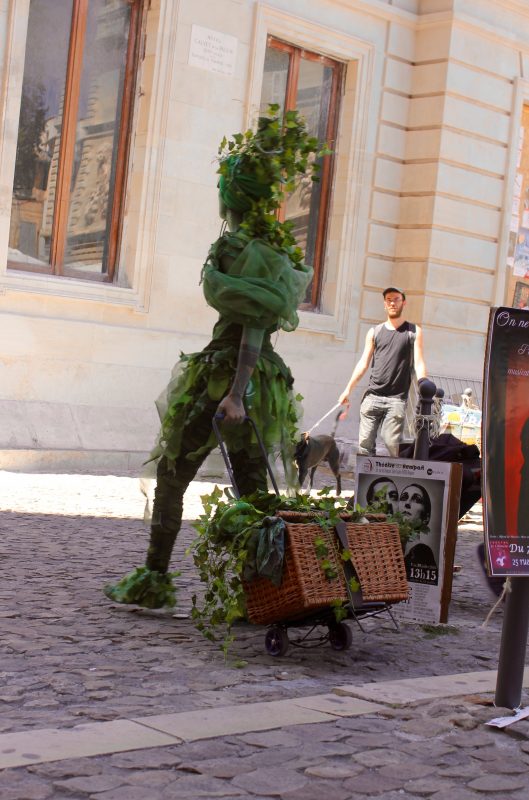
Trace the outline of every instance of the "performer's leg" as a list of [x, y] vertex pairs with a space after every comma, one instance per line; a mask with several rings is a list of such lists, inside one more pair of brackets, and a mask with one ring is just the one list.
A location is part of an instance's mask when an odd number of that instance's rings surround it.
[[163, 573], [168, 571], [171, 555], [177, 535], [181, 526], [184, 493], [210, 451], [209, 449], [196, 460], [188, 460], [186, 455], [204, 446], [211, 434], [211, 421], [217, 405], [214, 404], [193, 420], [193, 425], [184, 427], [180, 456], [173, 462], [169, 462], [165, 456], [160, 459], [157, 470], [157, 481], [154, 498], [150, 540], [145, 564], [149, 569]]
[[171, 555], [176, 538], [181, 526], [184, 494], [189, 484], [193, 479], [203, 460], [190, 462], [180, 457], [173, 466], [168, 464], [166, 457], [162, 457], [157, 467], [157, 481], [153, 506], [153, 514], [150, 538], [146, 561], [146, 565], [149, 569], [164, 573], [168, 571]]
[[229, 455], [238, 489], [241, 495], [249, 495], [259, 489], [266, 492], [268, 489], [266, 465], [262, 456], [250, 458], [244, 450], [241, 450], [236, 453], [230, 452]]
[[[184, 492], [211, 449], [208, 444], [211, 434], [211, 421], [218, 403], [214, 403], [183, 427], [181, 451], [177, 460], [169, 461], [165, 456], [160, 460], [157, 471], [158, 479], [154, 500], [150, 542], [145, 567], [137, 567], [115, 584], [109, 584], [103, 588], [107, 597], [115, 602], [138, 605], [149, 608], [171, 607], [175, 605], [175, 588], [172, 582], [172, 575], [168, 571], [172, 551], [181, 523]], [[204, 447], [204, 451], [197, 460], [188, 460], [184, 456]]]

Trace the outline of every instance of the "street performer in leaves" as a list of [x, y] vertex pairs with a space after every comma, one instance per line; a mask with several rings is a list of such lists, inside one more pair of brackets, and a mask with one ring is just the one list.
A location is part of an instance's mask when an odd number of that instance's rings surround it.
[[212, 245], [202, 271], [202, 284], [206, 302], [220, 313], [209, 344], [199, 353], [181, 356], [168, 386], [157, 403], [162, 425], [151, 459], [157, 461], [156, 483], [149, 544], [145, 566], [137, 568], [116, 584], [105, 586], [105, 594], [114, 601], [154, 608], [175, 604], [175, 591], [169, 566], [174, 543], [181, 526], [184, 493], [208, 454], [217, 444], [212, 428], [212, 416], [222, 414], [224, 434], [239, 491], [243, 496], [267, 487], [267, 473], [251, 424], [243, 424], [247, 412], [257, 424], [270, 455], [281, 453], [287, 478], [293, 483], [292, 452], [298, 433], [298, 410], [291, 372], [273, 348], [270, 335], [279, 330], [292, 331], [298, 326], [297, 307], [305, 296], [313, 271], [302, 263], [303, 255], [291, 233], [291, 223], [279, 223], [275, 212], [304, 175], [315, 177], [318, 156], [326, 154], [306, 132], [305, 124], [295, 111], [288, 111], [281, 120], [278, 106], [270, 106], [268, 114], [259, 118], [256, 132], [248, 131], [221, 142], [219, 174], [220, 215], [226, 226], [220, 238]]

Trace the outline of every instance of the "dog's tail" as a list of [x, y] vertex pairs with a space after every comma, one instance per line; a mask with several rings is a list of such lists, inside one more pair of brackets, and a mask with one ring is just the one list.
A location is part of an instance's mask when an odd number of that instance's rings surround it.
[[330, 434], [334, 439], [335, 437], [336, 430], [339, 422], [347, 417], [347, 413], [348, 413], [346, 408], [341, 408], [336, 415], [334, 423], [332, 428]]

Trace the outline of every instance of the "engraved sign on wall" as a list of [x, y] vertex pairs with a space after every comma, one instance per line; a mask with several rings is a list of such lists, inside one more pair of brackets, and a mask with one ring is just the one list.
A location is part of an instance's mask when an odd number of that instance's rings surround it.
[[232, 76], [235, 71], [237, 48], [238, 41], [236, 37], [193, 24], [192, 28], [188, 63], [189, 65], [227, 76]]

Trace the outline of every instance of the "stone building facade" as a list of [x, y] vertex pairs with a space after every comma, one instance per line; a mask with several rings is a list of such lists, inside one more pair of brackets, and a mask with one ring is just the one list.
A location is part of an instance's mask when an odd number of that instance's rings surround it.
[[[297, 196], [285, 213], [295, 219], [319, 278], [301, 311], [298, 331], [280, 336], [277, 345], [292, 369], [305, 402], [305, 419], [308, 426], [333, 405], [363, 347], [365, 332], [382, 317], [381, 289], [392, 284], [407, 290], [409, 318], [424, 325], [427, 364], [433, 375], [480, 381], [489, 308], [495, 305], [529, 305], [529, 138], [529, 4], [524, 0], [107, 0], [59, 0], [51, 7], [42, 0], [0, 0], [1, 130], [0, 157], [0, 439], [4, 468], [75, 466], [130, 467], [149, 449], [158, 425], [153, 404], [180, 352], [198, 350], [206, 343], [215, 315], [204, 303], [198, 281], [204, 257], [219, 231], [215, 157], [221, 138], [251, 125], [264, 101], [276, 100], [303, 108], [318, 134], [331, 131], [333, 152], [320, 195]], [[356, 431], [354, 410], [349, 424], [352, 439]]]

